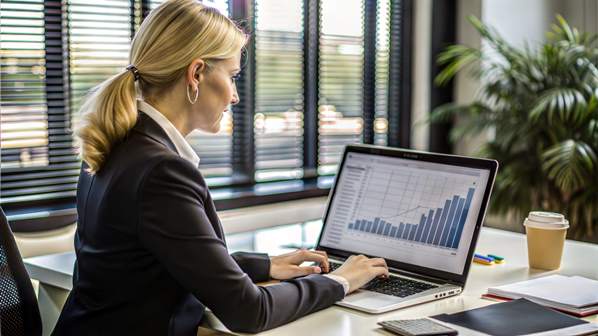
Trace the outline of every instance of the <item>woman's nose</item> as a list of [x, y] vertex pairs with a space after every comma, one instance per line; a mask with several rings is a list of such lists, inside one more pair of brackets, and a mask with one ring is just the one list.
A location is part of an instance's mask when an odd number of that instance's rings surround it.
[[234, 88], [233, 97], [230, 104], [233, 105], [234, 105], [238, 104], [240, 100], [237, 92], [236, 85]]

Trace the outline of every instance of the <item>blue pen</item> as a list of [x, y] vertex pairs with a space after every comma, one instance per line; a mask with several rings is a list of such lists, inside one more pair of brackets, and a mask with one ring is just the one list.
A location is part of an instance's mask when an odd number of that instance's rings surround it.
[[475, 255], [474, 253], [474, 257], [477, 258], [488, 261], [489, 262], [493, 262], [494, 260], [495, 259], [485, 256], [481, 255], [476, 253]]

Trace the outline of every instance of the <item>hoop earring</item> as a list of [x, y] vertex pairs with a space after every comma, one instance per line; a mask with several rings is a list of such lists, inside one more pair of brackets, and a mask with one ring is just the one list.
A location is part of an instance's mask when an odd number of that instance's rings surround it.
[[189, 90], [189, 86], [187, 86], [187, 90], [186, 91], [188, 100], [191, 105], [195, 104], [198, 98], [199, 90], [199, 88], [198, 87], [195, 93], [194, 99], [192, 100], [190, 96]]

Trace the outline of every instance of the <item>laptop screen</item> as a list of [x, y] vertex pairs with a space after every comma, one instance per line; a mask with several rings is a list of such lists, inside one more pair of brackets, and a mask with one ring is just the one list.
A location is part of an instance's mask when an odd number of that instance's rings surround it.
[[491, 174], [490, 170], [364, 153], [348, 152], [337, 177], [334, 193], [329, 205], [326, 220], [320, 241], [321, 246], [354, 253], [382, 257], [386, 259], [456, 274], [463, 273], [487, 185]]

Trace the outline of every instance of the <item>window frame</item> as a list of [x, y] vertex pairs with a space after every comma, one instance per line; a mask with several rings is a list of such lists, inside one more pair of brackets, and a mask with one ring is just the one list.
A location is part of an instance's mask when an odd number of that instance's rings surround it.
[[[283, 181], [265, 182], [256, 182], [254, 123], [255, 107], [255, 37], [251, 35], [243, 56], [240, 80], [237, 84], [241, 102], [233, 108], [233, 123], [232, 154], [233, 176], [210, 179], [216, 207], [221, 210], [327, 195], [333, 182], [333, 176], [318, 176], [318, 122], [320, 11], [320, 2], [326, 0], [303, 0], [304, 43], [303, 62], [304, 135], [303, 146], [303, 178]], [[387, 101], [388, 121], [388, 146], [410, 147], [411, 111], [411, 72], [413, 0], [392, 0], [390, 5], [388, 97]], [[44, 1], [46, 45], [46, 53], [52, 49], [53, 64], [51, 70], [56, 76], [46, 77], [61, 81], [63, 89], [60, 95], [52, 92], [53, 108], [62, 109], [65, 131], [70, 128], [68, 53], [67, 18], [62, 1]], [[68, 225], [76, 220], [76, 199], [74, 195], [67, 197], [2, 205], [15, 232], [28, 232], [51, 229]], [[374, 139], [376, 62], [376, 47], [377, 0], [364, 0], [364, 42], [363, 93], [364, 143], [373, 144]], [[230, 17], [249, 33], [255, 31], [256, 25], [254, 14], [255, 0], [229, 0]], [[149, 0], [130, 0], [131, 10], [131, 34], [133, 35], [143, 17], [149, 13]], [[45, 171], [48, 167], [40, 167], [37, 171]]]

